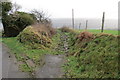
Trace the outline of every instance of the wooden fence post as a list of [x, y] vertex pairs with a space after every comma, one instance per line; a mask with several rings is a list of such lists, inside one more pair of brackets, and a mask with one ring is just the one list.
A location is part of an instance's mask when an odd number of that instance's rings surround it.
[[80, 22], [79, 25], [79, 29], [80, 31], [81, 24]]
[[72, 26], [74, 30], [74, 9], [72, 9]]
[[88, 24], [88, 20], [86, 20], [86, 26], [85, 30], [87, 30]]
[[103, 12], [102, 23], [102, 25], [101, 32], [105, 31], [104, 30], [104, 26], [105, 16], [105, 12]]

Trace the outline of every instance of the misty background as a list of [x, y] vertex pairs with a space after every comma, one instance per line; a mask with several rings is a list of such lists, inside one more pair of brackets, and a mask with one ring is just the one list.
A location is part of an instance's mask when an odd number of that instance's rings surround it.
[[[102, 13], [105, 12], [105, 24], [104, 28], [107, 29], [117, 30], [118, 28], [118, 4], [119, 0], [57, 0], [59, 1], [55, 0], [9, 0], [13, 2], [11, 3], [16, 3], [20, 5], [21, 5], [22, 9], [21, 7], [20, 11], [30, 12], [32, 9], [36, 9], [41, 10], [50, 15], [50, 19], [52, 20], [53, 27], [58, 28], [65, 26], [72, 27], [72, 18], [71, 20], [72, 14], [71, 14], [72, 9], [74, 9], [75, 23], [75, 28], [78, 29], [79, 27], [80, 22], [81, 24], [80, 29], [85, 29], [86, 24], [86, 20], [88, 20], [88, 29], [101, 29], [102, 21]], [[0, 29], [4, 28], [3, 27], [3, 26], [0, 19]]]
[[[81, 23], [80, 29], [85, 29], [86, 25], [86, 20], [88, 20], [88, 29], [101, 29], [102, 21], [102, 19], [88, 19], [84, 18], [80, 19], [81, 18], [76, 18], [75, 21], [75, 29], [79, 29], [79, 24]], [[65, 26], [72, 28], [72, 22], [71, 18], [52, 18], [51, 21], [52, 19], [52, 24], [54, 28], [59, 28]], [[105, 19], [105, 24], [104, 29], [111, 30], [118, 30], [118, 20], [116, 19], [107, 19], [106, 21]], [[0, 29], [3, 29], [3, 25], [1, 19], [0, 22]]]
[[[85, 18], [79, 19], [81, 18], [76, 18], [75, 21], [75, 28], [78, 29], [79, 29], [79, 24], [81, 23], [80, 29], [85, 29], [86, 25], [86, 20], [88, 20], [88, 29], [101, 29], [102, 21], [102, 19], [98, 19], [92, 18], [89, 19]], [[53, 26], [57, 28], [59, 28], [63, 26], [67, 26], [72, 28], [72, 20], [69, 18], [56, 18], [52, 19]], [[111, 30], [117, 30], [118, 28], [118, 20], [116, 19], [107, 19], [106, 18], [105, 23], [104, 29]]]

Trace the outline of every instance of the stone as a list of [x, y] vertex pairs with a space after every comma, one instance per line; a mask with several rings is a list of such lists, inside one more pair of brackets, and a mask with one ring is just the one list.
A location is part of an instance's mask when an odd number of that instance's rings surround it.
[[30, 67], [35, 67], [35, 65], [33, 61], [29, 59], [29, 60], [26, 61], [27, 65]]

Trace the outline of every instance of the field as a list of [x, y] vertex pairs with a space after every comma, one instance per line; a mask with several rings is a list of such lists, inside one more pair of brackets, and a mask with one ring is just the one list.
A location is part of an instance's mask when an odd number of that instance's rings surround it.
[[[113, 34], [114, 35], [118, 35], [119, 33], [119, 31], [117, 30], [104, 30], [103, 34], [104, 33]], [[86, 30], [88, 31], [96, 34], [101, 33], [101, 30], [96, 30], [90, 29], [92, 30]], [[76, 30], [79, 32], [86, 31], [84, 30]]]

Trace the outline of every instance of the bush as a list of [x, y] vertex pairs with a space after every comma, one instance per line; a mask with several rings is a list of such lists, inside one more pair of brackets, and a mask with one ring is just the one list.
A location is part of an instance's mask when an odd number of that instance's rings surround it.
[[79, 42], [84, 41], [88, 41], [93, 39], [94, 37], [94, 35], [92, 33], [88, 32], [82, 32], [77, 36], [76, 40], [77, 38]]
[[41, 34], [47, 33], [48, 36], [51, 37], [56, 33], [56, 31], [52, 26], [51, 24], [36, 24], [32, 25], [37, 31], [38, 32]]
[[2, 4], [1, 8], [2, 6], [2, 21], [4, 30], [4, 34], [10, 34], [8, 32], [8, 28], [6, 27], [10, 26], [7, 24], [10, 23], [11, 17], [10, 19], [10, 15], [9, 17], [8, 14], [12, 7], [12, 3], [10, 2], [4, 2], [0, 3]]
[[40, 24], [42, 25], [39, 24], [38, 26], [37, 24], [35, 25], [29, 26], [24, 29], [17, 37], [19, 41], [20, 42], [24, 44], [29, 46], [30, 47], [34, 49], [42, 49], [49, 48], [51, 43], [51, 39], [49, 38], [54, 34], [51, 33], [51, 29], [53, 32], [54, 29], [52, 27], [50, 28], [51, 27], [47, 28], [47, 26]]
[[34, 23], [34, 20], [30, 14], [22, 12], [18, 12], [15, 14], [10, 14], [5, 20], [7, 19], [7, 23], [2, 22], [4, 23], [3, 24], [6, 29], [4, 29], [5, 33], [5, 36], [9, 37], [13, 37], [18, 35], [25, 27]]
[[35, 22], [33, 18], [30, 14], [23, 12], [18, 12], [18, 14], [19, 18], [15, 21], [15, 25], [18, 26], [21, 30], [22, 31], [25, 27], [34, 23]]
[[63, 32], [67, 32], [74, 33], [76, 32], [74, 30], [69, 28], [70, 27], [63, 26], [65, 27], [63, 27], [59, 29]]
[[2, 7], [1, 5], [2, 9], [2, 21], [4, 29], [4, 35], [7, 37], [13, 37], [18, 35], [20, 31], [21, 32], [26, 26], [33, 24], [35, 20], [33, 16], [34, 15], [28, 14], [30, 13], [20, 12], [18, 11], [12, 12], [12, 10], [14, 6], [13, 7], [11, 2], [2, 2]]

